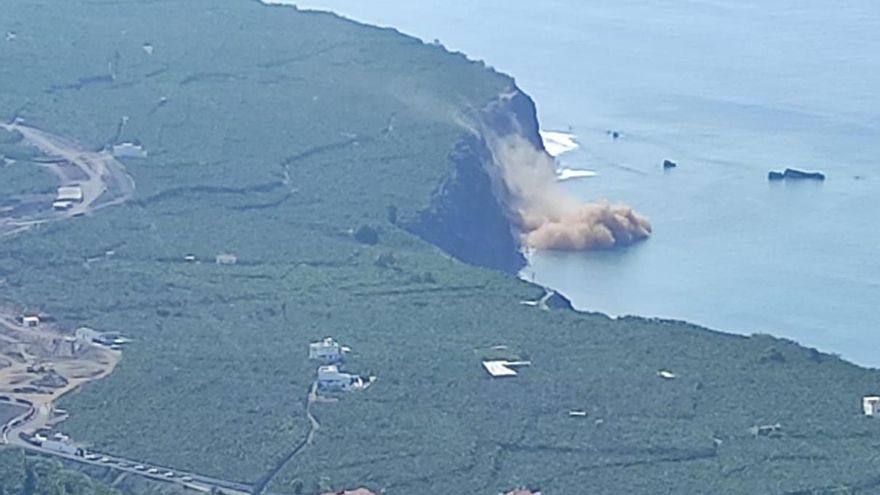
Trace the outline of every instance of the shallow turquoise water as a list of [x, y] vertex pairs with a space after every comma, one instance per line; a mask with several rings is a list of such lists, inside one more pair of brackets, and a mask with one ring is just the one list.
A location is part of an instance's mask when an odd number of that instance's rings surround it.
[[[636, 314], [684, 319], [733, 333], [763, 332], [791, 338], [868, 366], [880, 366], [880, 262], [876, 254], [880, 238], [880, 6], [872, 0], [833, 2], [774, 0], [679, 0], [645, 1], [551, 0], [533, 3], [492, 0], [473, 2], [451, 0], [434, 5], [398, 0], [308, 0], [299, 7], [328, 9], [365, 22], [392, 26], [426, 40], [437, 40], [512, 75], [537, 102], [543, 128], [574, 131], [583, 147], [561, 158], [565, 166], [595, 169], [599, 176], [567, 182], [566, 187], [584, 199], [606, 198], [627, 201], [652, 219], [656, 235], [646, 243], [625, 251], [594, 253], [539, 253], [523, 275], [564, 292], [580, 308], [616, 314]], [[823, 183], [768, 184], [766, 171], [787, 166], [825, 171], [829, 179]], [[665, 173], [659, 165], [665, 157], [679, 162], [679, 168]], [[614, 142], [605, 131], [620, 130], [622, 137]]]

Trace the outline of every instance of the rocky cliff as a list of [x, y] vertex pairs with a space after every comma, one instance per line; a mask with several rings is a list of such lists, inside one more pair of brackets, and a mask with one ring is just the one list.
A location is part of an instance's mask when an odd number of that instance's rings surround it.
[[498, 174], [486, 136], [502, 137], [517, 133], [539, 149], [543, 149], [534, 103], [529, 96], [517, 89], [498, 98], [472, 117], [473, 128], [463, 135], [450, 156], [453, 167], [452, 173], [444, 179], [434, 194], [431, 206], [403, 225], [406, 229], [457, 258], [471, 264], [516, 273], [527, 263], [519, 250], [518, 234], [512, 223], [507, 202], [508, 193]]

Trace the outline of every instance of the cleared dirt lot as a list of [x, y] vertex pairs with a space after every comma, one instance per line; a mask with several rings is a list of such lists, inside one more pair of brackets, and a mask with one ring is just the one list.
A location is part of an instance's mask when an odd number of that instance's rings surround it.
[[9, 399], [29, 401], [37, 408], [45, 406], [51, 409], [54, 400], [84, 383], [107, 376], [118, 363], [121, 352], [75, 338], [71, 333], [61, 332], [45, 321], [36, 327], [25, 327], [16, 320], [13, 306], [0, 306], [0, 395]]

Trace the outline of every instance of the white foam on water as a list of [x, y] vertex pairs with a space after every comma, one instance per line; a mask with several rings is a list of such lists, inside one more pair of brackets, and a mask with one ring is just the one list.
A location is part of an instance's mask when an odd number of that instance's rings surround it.
[[579, 169], [563, 168], [557, 169], [557, 176], [559, 181], [563, 181], [572, 179], [581, 178], [593, 177], [597, 175], [597, 172], [591, 170]]
[[548, 154], [555, 158], [563, 154], [579, 148], [575, 134], [557, 131], [549, 131], [541, 130], [539, 133], [543, 141], [544, 147]]

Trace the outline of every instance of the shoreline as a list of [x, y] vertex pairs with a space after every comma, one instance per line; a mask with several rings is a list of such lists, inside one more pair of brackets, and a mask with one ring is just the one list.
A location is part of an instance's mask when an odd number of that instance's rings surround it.
[[[574, 168], [564, 167], [559, 160], [563, 155], [577, 151], [580, 147], [577, 137], [571, 130], [562, 130], [553, 126], [547, 129], [542, 128], [540, 120], [537, 124], [539, 129], [538, 134], [545, 145], [545, 149], [557, 162], [557, 178], [563, 182], [570, 180], [584, 180], [597, 175], [594, 171]], [[766, 331], [741, 332], [721, 329], [682, 317], [670, 316], [653, 316], [637, 313], [618, 314], [590, 308], [575, 308], [572, 302], [573, 309], [578, 312], [590, 314], [602, 314], [612, 319], [631, 318], [640, 318], [651, 321], [655, 320], [659, 321], [680, 322], [715, 333], [738, 336], [769, 335], [796, 343], [805, 348], [814, 349], [831, 356], [841, 356], [836, 352], [822, 350], [821, 346], [811, 346], [801, 343], [802, 339], [780, 336], [771, 329]], [[387, 23], [377, 23], [361, 20], [354, 16], [349, 16], [331, 9], [304, 7], [281, 0], [259, 0], [266, 6], [293, 7], [300, 11], [329, 14], [350, 22], [372, 28], [390, 30], [403, 36], [415, 39], [426, 45], [433, 43], [398, 26]], [[463, 56], [468, 60], [487, 64], [487, 69], [517, 80], [516, 76], [495, 68], [490, 61], [472, 58], [465, 52], [443, 47], [449, 53]], [[519, 279], [534, 284], [533, 280], [527, 280], [520, 274], [531, 266], [531, 262], [526, 255], [526, 265], [513, 274]], [[858, 367], [871, 370], [880, 369], [880, 365], [874, 366], [853, 362], [842, 356], [842, 359]], [[569, 297], [557, 287], [535, 284], [544, 289], [549, 289], [571, 301]], [[517, 85], [517, 90], [537, 106], [531, 95]], [[550, 141], [550, 146], [546, 146], [546, 141]], [[521, 249], [520, 254], [525, 255]], [[653, 242], [650, 238], [647, 242]]]

